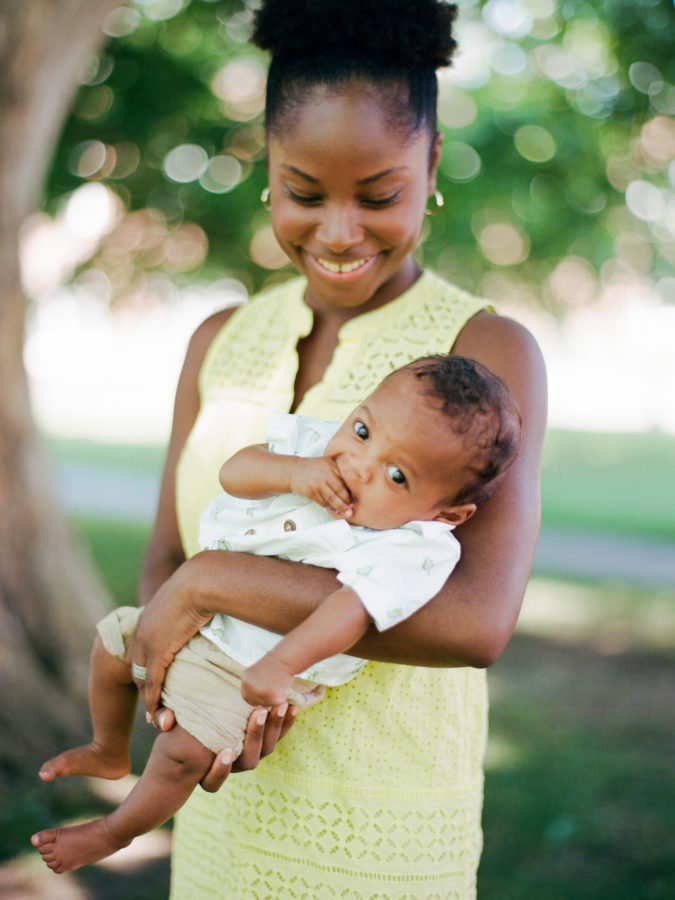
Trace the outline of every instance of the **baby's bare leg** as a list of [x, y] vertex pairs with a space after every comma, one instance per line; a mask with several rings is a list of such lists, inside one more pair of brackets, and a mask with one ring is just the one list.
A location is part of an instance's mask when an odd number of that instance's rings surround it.
[[58, 873], [69, 871], [98, 861], [130, 843], [134, 837], [156, 828], [173, 815], [185, 802], [195, 787], [210, 768], [215, 755], [177, 724], [171, 731], [158, 735], [144, 772], [129, 795], [118, 808], [104, 818], [82, 825], [46, 830], [32, 836], [31, 843], [38, 849], [49, 868]]
[[122, 777], [130, 771], [129, 743], [138, 696], [136, 687], [132, 680], [129, 666], [106, 651], [98, 635], [92, 651], [89, 685], [89, 701], [93, 730], [93, 739], [91, 743], [66, 751], [44, 763], [39, 772], [41, 780], [50, 781], [57, 777], [76, 775], [87, 775], [113, 779]]

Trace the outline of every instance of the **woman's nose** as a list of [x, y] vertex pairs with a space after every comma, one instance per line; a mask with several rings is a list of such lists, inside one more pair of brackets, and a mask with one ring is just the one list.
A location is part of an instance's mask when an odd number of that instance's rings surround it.
[[359, 223], [358, 210], [349, 204], [326, 204], [316, 235], [317, 239], [323, 243], [325, 247], [335, 253], [343, 253], [361, 242], [364, 236], [363, 229]]

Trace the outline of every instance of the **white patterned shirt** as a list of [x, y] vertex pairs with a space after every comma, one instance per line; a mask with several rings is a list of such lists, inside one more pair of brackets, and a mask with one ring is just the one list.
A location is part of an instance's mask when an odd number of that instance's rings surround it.
[[[312, 501], [292, 493], [254, 500], [237, 498], [223, 492], [210, 503], [200, 520], [199, 542], [203, 549], [220, 549], [277, 557], [334, 569], [340, 582], [354, 590], [378, 629], [389, 628], [411, 615], [438, 593], [460, 558], [460, 545], [452, 533], [452, 526], [438, 521], [412, 521], [396, 529], [378, 530], [352, 525], [342, 519], [336, 519]], [[267, 437], [269, 449], [280, 454], [319, 458], [340, 424], [292, 414], [272, 413], [268, 422]], [[257, 661], [281, 640], [281, 636], [229, 616], [217, 614], [200, 631], [240, 664], [247, 666]], [[341, 654], [321, 661], [299, 676], [309, 680], [332, 686], [346, 682], [362, 669], [367, 660]]]

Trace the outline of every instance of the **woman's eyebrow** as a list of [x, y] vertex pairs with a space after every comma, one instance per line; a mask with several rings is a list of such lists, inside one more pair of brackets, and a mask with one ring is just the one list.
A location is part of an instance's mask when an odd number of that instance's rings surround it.
[[[358, 181], [357, 185], [361, 186], [369, 184], [395, 173], [410, 168], [407, 166], [400, 166], [381, 171]], [[313, 184], [320, 184], [320, 180], [290, 164], [282, 164], [282, 168], [295, 175]]]
[[319, 184], [320, 182], [318, 178], [316, 178], [289, 164], [282, 164], [282, 168], [286, 170], [292, 174], [294, 174], [314, 184]]
[[357, 182], [358, 185], [366, 185], [385, 177], [403, 170], [409, 169], [409, 166], [400, 166], [398, 167], [394, 167], [375, 174], [362, 179]]

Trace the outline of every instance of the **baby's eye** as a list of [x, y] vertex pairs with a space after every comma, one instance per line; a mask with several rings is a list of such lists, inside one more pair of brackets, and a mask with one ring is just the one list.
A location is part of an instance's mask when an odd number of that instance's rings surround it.
[[354, 433], [362, 440], [367, 440], [369, 436], [369, 432], [367, 427], [362, 421], [356, 420], [353, 426]]
[[406, 484], [406, 477], [398, 467], [394, 465], [388, 465], [387, 468], [387, 472], [392, 481], [400, 485]]

